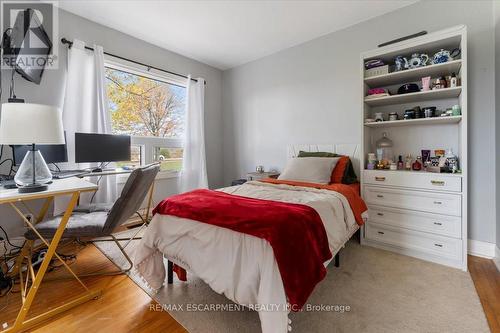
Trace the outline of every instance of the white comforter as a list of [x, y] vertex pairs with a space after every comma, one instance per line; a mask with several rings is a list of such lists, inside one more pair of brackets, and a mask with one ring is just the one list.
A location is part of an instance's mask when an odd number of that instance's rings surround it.
[[[222, 294], [234, 302], [258, 310], [261, 323], [262, 332], [267, 333], [286, 332], [289, 324], [288, 317], [287, 301], [280, 273], [270, 244], [265, 240], [223, 228], [187, 219], [157, 214], [152, 220], [135, 253], [135, 266], [138, 272], [153, 289], [160, 289], [165, 282], [166, 273], [163, 256], [205, 281], [216, 292]], [[325, 226], [331, 251], [334, 255], [339, 250], [358, 228], [352, 211], [346, 198], [338, 192], [301, 187], [254, 182], [248, 182], [242, 185], [220, 189], [224, 192], [249, 197], [304, 204], [314, 208], [319, 214]]]

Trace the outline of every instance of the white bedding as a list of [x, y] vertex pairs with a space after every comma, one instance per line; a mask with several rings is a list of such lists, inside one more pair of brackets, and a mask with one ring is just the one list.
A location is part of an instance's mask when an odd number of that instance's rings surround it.
[[[165, 282], [166, 270], [163, 261], [163, 256], [205, 281], [214, 291], [241, 305], [251, 306], [259, 311], [262, 332], [267, 333], [286, 332], [289, 324], [286, 296], [278, 267], [270, 244], [262, 239], [223, 228], [187, 219], [157, 214], [152, 220], [136, 251], [134, 262], [138, 272], [153, 289], [160, 289]], [[338, 192], [301, 187], [254, 182], [248, 182], [243, 185], [219, 189], [224, 192], [249, 197], [304, 204], [314, 208], [319, 214], [325, 226], [331, 251], [335, 255], [358, 228], [352, 211], [346, 198]]]

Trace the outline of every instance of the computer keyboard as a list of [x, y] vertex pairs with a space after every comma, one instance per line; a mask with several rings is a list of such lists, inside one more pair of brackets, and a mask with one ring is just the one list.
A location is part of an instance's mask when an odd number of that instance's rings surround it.
[[52, 171], [52, 175], [54, 179], [61, 179], [73, 177], [88, 173], [88, 171], [80, 170], [62, 170], [60, 171]]

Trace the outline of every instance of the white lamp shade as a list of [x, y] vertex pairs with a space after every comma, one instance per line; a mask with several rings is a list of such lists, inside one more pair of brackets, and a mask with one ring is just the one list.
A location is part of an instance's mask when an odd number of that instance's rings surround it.
[[52, 106], [38, 104], [22, 103], [6, 103], [2, 105], [0, 117], [0, 144], [20, 145], [37, 144], [43, 144], [47, 145], [54, 144], [65, 144], [62, 114], [59, 108]]

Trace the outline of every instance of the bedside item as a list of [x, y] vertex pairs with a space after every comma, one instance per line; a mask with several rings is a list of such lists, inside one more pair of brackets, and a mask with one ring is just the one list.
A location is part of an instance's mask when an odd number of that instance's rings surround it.
[[405, 164], [405, 169], [407, 170], [411, 170], [412, 162], [412, 158], [410, 154], [409, 153], [406, 157]]
[[404, 168], [404, 163], [402, 159], [402, 155], [399, 155], [398, 160], [397, 166], [397, 170], [403, 170]]
[[405, 110], [404, 114], [403, 119], [407, 120], [410, 119], [415, 119], [415, 110], [411, 109], [407, 110]]
[[444, 63], [450, 61], [451, 61], [461, 53], [461, 49], [457, 48], [450, 52], [450, 51], [442, 49], [438, 52], [434, 54], [432, 61], [433, 64], [437, 64]]
[[246, 176], [248, 181], [255, 180], [257, 180], [267, 178], [273, 178], [278, 176], [279, 174], [279, 172], [274, 171], [271, 171], [267, 172], [248, 172]]
[[456, 173], [458, 170], [458, 158], [453, 152], [451, 148], [447, 150], [445, 157], [446, 159], [446, 163], [448, 167], [448, 171], [454, 173]]
[[459, 105], [453, 105], [452, 108], [452, 114], [453, 116], [457, 116], [461, 115], [461, 109]]
[[399, 119], [398, 116], [399, 115], [395, 112], [391, 112], [390, 114], [389, 112], [389, 121], [395, 121]]
[[422, 91], [429, 91], [430, 89], [431, 78], [429, 75], [428, 77], [424, 77], [421, 79], [422, 83]]
[[256, 172], [261, 173], [265, 172], [264, 171], [264, 167], [261, 165], [260, 165], [256, 167]]
[[411, 69], [422, 67], [427, 65], [429, 58], [427, 54], [423, 54], [413, 53], [408, 63], [408, 67]]
[[388, 93], [381, 93], [379, 94], [374, 94], [366, 96], [365, 99], [370, 100], [370, 99], [374, 99], [384, 97], [390, 96], [390, 94]]
[[416, 171], [420, 171], [422, 168], [422, 161], [420, 156], [417, 156], [416, 160], [413, 162], [412, 166], [412, 170]]
[[382, 134], [382, 138], [381, 138], [376, 142], [377, 154], [377, 158], [380, 163], [381, 161], [384, 166], [384, 168], [388, 166], [393, 159], [393, 155], [392, 150], [393, 144], [392, 140], [388, 139], [387, 132], [383, 132]]
[[382, 88], [372, 88], [368, 90], [368, 95], [377, 95], [387, 93], [386, 89]]
[[424, 116], [424, 114], [421, 108], [419, 107], [421, 106], [416, 106], [412, 109], [415, 111], [415, 117], [416, 119], [423, 118]]
[[375, 114], [375, 122], [380, 122], [384, 121], [383, 114], [384, 113], [378, 112], [376, 113]]
[[375, 153], [368, 153], [368, 159], [367, 157], [368, 162], [367, 165], [367, 169], [372, 170], [374, 170], [376, 166], [377, 162], [377, 159]]
[[429, 118], [437, 116], [436, 115], [436, 107], [432, 106], [433, 107], [427, 107], [423, 108], [424, 116], [425, 118]]
[[409, 83], [405, 84], [400, 87], [399, 88], [397, 92], [399, 94], [403, 94], [419, 92], [420, 90], [420, 89], [417, 84], [413, 83]]
[[375, 76], [384, 75], [389, 73], [389, 65], [384, 65], [382, 66], [376, 67], [368, 69], [366, 69], [364, 74], [365, 78], [373, 77]]
[[434, 82], [432, 90], [442, 89], [447, 87], [446, 80], [446, 78], [442, 76], [443, 77], [437, 78]]
[[429, 150], [421, 150], [422, 158], [422, 162], [424, 163], [424, 167], [428, 161], [430, 165], [430, 163], [431, 151]]
[[52, 181], [52, 175], [40, 151], [36, 149], [36, 144], [53, 145], [65, 144], [61, 110], [56, 107], [38, 104], [22, 103], [4, 103], [2, 107], [0, 126], [0, 144], [21, 145], [31, 145], [31, 149], [26, 154], [15, 175], [14, 179], [19, 188], [19, 193], [28, 193], [44, 191], [48, 188], [47, 183]]
[[460, 86], [460, 80], [453, 71], [451, 78], [450, 79], [450, 83], [449, 87], [456, 87]]
[[409, 65], [407, 58], [406, 58], [402, 56], [397, 56], [394, 61], [395, 63], [395, 71], [400, 71], [408, 69]]
[[381, 59], [372, 59], [374, 60], [369, 60], [365, 62], [364, 67], [365, 65], [365, 69], [370, 69], [382, 66], [386, 65], [385, 64]]
[[445, 155], [445, 150], [439, 149], [435, 150], [434, 149], [434, 153], [436, 157], [440, 157]]

